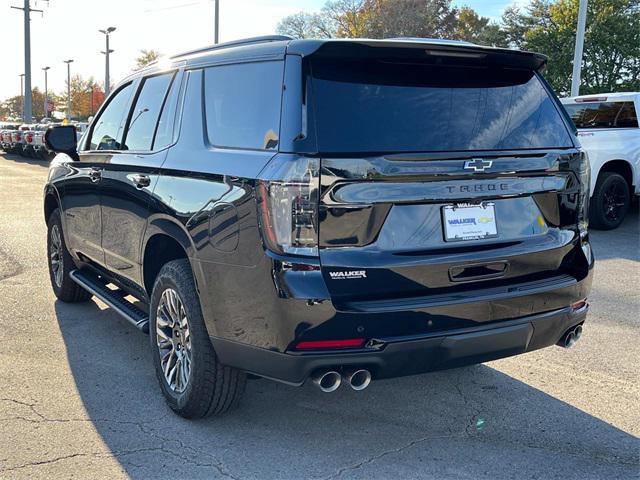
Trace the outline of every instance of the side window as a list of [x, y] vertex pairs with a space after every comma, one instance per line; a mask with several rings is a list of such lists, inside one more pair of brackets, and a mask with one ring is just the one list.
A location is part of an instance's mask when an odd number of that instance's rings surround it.
[[283, 72], [283, 62], [259, 62], [212, 67], [205, 69], [205, 106], [208, 137], [211, 144], [221, 147], [256, 149], [276, 149], [278, 145]]
[[177, 108], [177, 99], [180, 88], [179, 82], [176, 79], [180, 77], [174, 77], [174, 79], [171, 83], [169, 95], [168, 94], [159, 119], [152, 148], [155, 150], [165, 147], [173, 142], [173, 132], [176, 108]]
[[175, 74], [173, 71], [172, 73], [153, 76], [144, 79], [141, 86], [133, 108], [131, 112], [126, 135], [123, 147], [124, 150], [145, 151], [151, 150], [157, 123], [166, 97], [167, 91]]
[[132, 83], [129, 83], [118, 91], [105, 108], [96, 122], [92, 132], [89, 145], [91, 150], [120, 150], [120, 129], [132, 91]]

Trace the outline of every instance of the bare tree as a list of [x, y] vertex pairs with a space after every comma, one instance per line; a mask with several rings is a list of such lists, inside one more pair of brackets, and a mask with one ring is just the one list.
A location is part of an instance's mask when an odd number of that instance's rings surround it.
[[369, 30], [369, 20], [368, 11], [365, 7], [368, 0], [333, 0], [327, 2], [323, 8], [321, 15], [325, 17], [327, 23], [333, 25], [335, 29], [336, 36], [348, 38], [366, 37]]
[[295, 38], [330, 38], [336, 35], [335, 29], [327, 17], [321, 14], [313, 13], [300, 12], [286, 17], [279, 22], [276, 29], [279, 34], [288, 35]]

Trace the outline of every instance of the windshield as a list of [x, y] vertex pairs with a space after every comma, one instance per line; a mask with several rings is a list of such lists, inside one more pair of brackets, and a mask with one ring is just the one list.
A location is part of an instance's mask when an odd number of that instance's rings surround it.
[[483, 150], [502, 150], [573, 147], [573, 143], [559, 112], [539, 78], [532, 71], [493, 67], [446, 66], [376, 61], [332, 61], [316, 59], [312, 64], [312, 93], [319, 150], [323, 152], [409, 152]]
[[565, 108], [576, 127], [581, 129], [594, 128], [638, 128], [638, 121], [633, 101], [627, 102], [607, 102], [564, 104]]

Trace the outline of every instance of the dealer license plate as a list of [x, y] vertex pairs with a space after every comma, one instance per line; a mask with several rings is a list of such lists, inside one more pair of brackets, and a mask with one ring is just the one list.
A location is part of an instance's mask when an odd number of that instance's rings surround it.
[[479, 205], [464, 204], [452, 205], [443, 207], [443, 215], [444, 235], [446, 241], [454, 241], [475, 240], [489, 238], [497, 236], [497, 228], [494, 203], [484, 203]]

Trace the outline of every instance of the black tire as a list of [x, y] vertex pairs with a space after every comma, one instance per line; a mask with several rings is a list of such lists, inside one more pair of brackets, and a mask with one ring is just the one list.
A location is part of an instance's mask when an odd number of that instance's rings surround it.
[[[163, 266], [155, 281], [151, 297], [149, 333], [154, 365], [161, 389], [170, 408], [185, 418], [201, 418], [224, 413], [238, 404], [246, 385], [246, 374], [241, 371], [221, 364], [218, 360], [210, 340], [203, 318], [190, 265], [186, 258], [169, 262]], [[182, 392], [177, 392], [172, 388], [163, 371], [159, 347], [157, 341], [157, 330], [158, 310], [163, 292], [172, 290], [176, 292], [185, 310], [189, 332], [191, 353], [190, 370], [186, 386]]]
[[590, 224], [593, 228], [601, 230], [609, 230], [617, 228], [623, 221], [629, 209], [631, 199], [629, 183], [619, 174], [614, 172], [604, 172], [599, 175], [594, 192], [590, 202]]
[[[65, 244], [60, 214], [59, 209], [55, 209], [51, 214], [48, 221], [47, 248], [47, 255], [50, 279], [54, 293], [59, 300], [70, 303], [88, 301], [93, 295], [86, 291], [72, 280], [69, 274], [76, 266]], [[57, 279], [54, 264], [54, 255], [55, 243], [52, 238], [56, 229], [59, 235], [60, 249], [57, 256], [60, 267], [62, 270], [61, 276]]]

